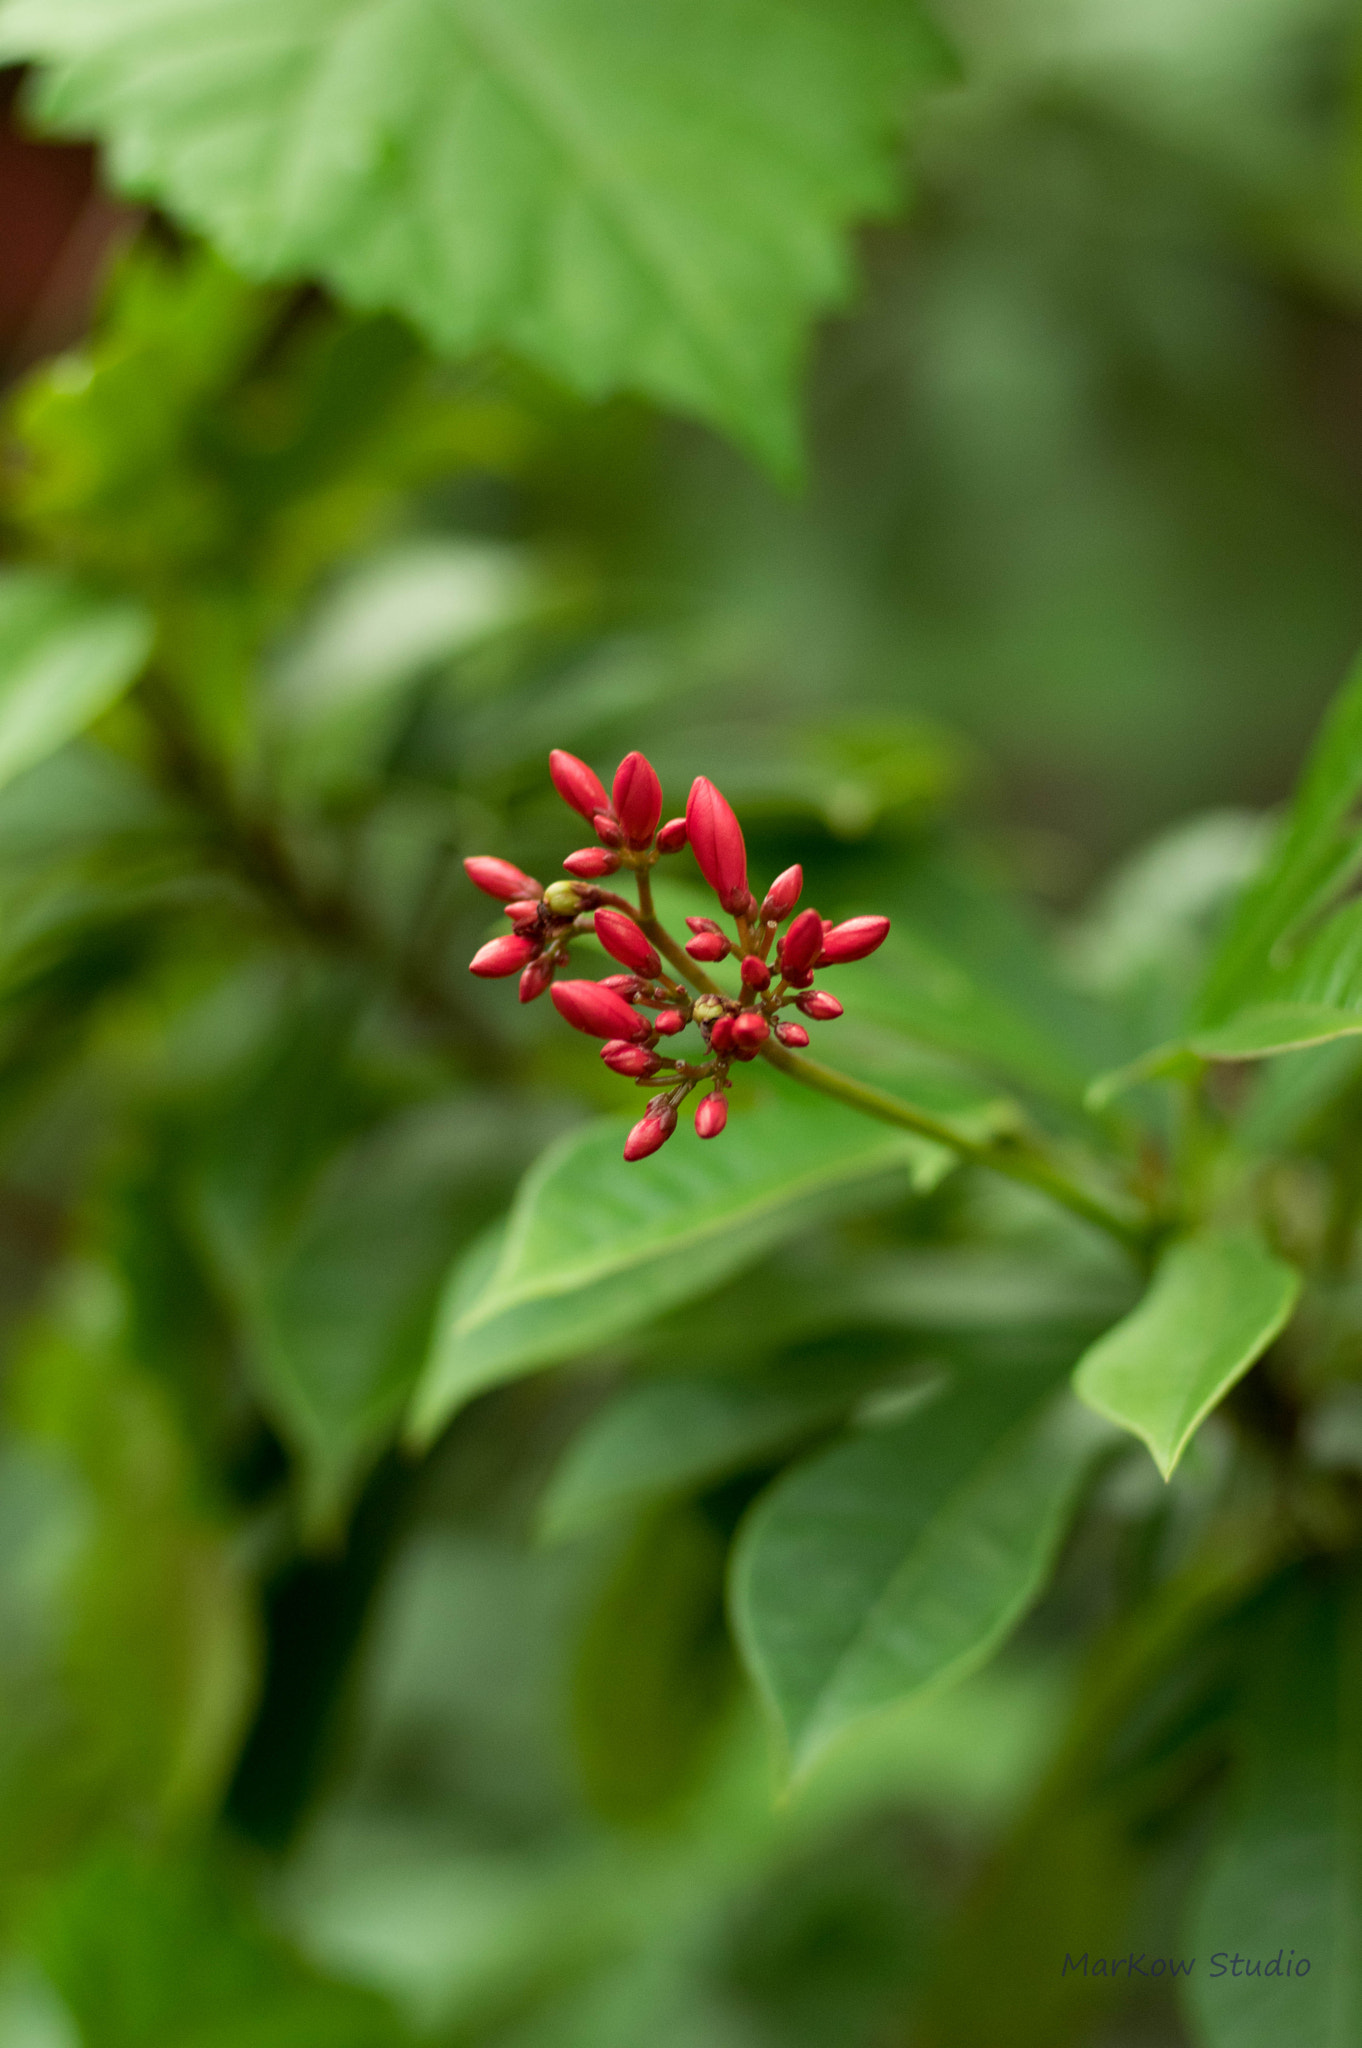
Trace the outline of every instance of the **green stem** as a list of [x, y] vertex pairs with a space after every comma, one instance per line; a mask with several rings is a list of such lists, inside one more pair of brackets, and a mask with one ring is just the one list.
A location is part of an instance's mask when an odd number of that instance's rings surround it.
[[646, 869], [640, 867], [636, 872], [636, 882], [639, 900], [639, 924], [655, 947], [695, 989], [703, 993], [720, 994], [724, 993], [700, 968], [668, 934], [657, 918], [652, 895], [650, 877]]

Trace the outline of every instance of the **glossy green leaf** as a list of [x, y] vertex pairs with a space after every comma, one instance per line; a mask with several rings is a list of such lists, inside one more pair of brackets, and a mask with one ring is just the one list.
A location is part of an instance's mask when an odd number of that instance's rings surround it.
[[430, 1354], [411, 1411], [411, 1434], [426, 1443], [465, 1401], [486, 1387], [608, 1341], [721, 1280], [812, 1220], [934, 1183], [949, 1168], [950, 1155], [909, 1135], [872, 1122], [782, 1080], [754, 1078], [721, 1140], [702, 1143], [686, 1124], [661, 1152], [630, 1166], [620, 1157], [627, 1125], [614, 1119], [589, 1125], [549, 1149], [523, 1182], [503, 1237], [485, 1243], [457, 1267], [448, 1282]]
[[1249, 1231], [1210, 1231], [1175, 1243], [1162, 1257], [1151, 1286], [1139, 1305], [1084, 1353], [1073, 1382], [1083, 1401], [1145, 1441], [1165, 1479], [1170, 1476], [1197, 1427], [1281, 1331], [1293, 1311], [1300, 1283], [1298, 1274]]
[[151, 649], [152, 627], [148, 615], [136, 603], [93, 596], [63, 576], [46, 570], [12, 569], [0, 573], [0, 786], [47, 757], [104, 712], [133, 681]]
[[783, 1736], [794, 1769], [805, 1769], [839, 1735], [868, 1716], [959, 1677], [985, 1659], [1020, 1618], [1043, 1582], [1082, 1479], [1106, 1432], [1068, 1398], [1054, 1395], [1054, 1374], [1013, 1371], [965, 1381], [895, 1423], [863, 1431], [790, 1472], [761, 1498], [740, 1535], [732, 1582], [732, 1607], [741, 1650]]
[[1214, 1846], [1187, 1942], [1198, 1963], [1187, 1990], [1206, 2048], [1280, 2048], [1287, 2042], [1318, 2048], [1351, 2048], [1362, 2036], [1362, 1607], [1356, 1587], [1293, 1579], [1249, 1644], [1248, 1690], [1240, 1716], [1240, 1773], [1226, 1826]]
[[119, 185], [180, 215], [254, 276], [319, 275], [354, 304], [403, 311], [444, 351], [506, 342], [589, 394], [630, 386], [714, 419], [785, 468], [795, 460], [794, 376], [809, 315], [847, 295], [846, 225], [895, 201], [898, 135], [911, 89], [936, 68], [935, 46], [912, 7], [897, 0], [851, 0], [832, 10], [813, 0], [538, 0], [10, 0], [0, 11], [0, 48], [8, 58], [48, 63], [38, 107], [62, 131], [100, 135]]

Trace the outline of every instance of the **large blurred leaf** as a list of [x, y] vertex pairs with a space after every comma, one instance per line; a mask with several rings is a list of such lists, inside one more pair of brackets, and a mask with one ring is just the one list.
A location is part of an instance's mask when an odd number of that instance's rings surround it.
[[411, 1428], [418, 1440], [429, 1441], [458, 1406], [488, 1386], [612, 1339], [718, 1280], [816, 1218], [935, 1182], [951, 1162], [939, 1148], [878, 1125], [772, 1077], [732, 1118], [721, 1140], [701, 1144], [685, 1126], [662, 1152], [631, 1166], [620, 1158], [626, 1126], [613, 1120], [590, 1125], [552, 1146], [523, 1183], [505, 1232], [460, 1262], [448, 1283], [430, 1355], [413, 1403]]
[[889, 0], [852, 0], [832, 11], [810, 0], [658, 0], [646, 10], [606, 0], [96, 0], [10, 0], [0, 13], [0, 46], [9, 57], [50, 62], [38, 103], [49, 122], [108, 140], [115, 179], [128, 191], [166, 203], [255, 275], [319, 274], [357, 304], [403, 310], [445, 351], [507, 341], [588, 393], [629, 384], [713, 418], [784, 466], [794, 458], [792, 379], [808, 314], [845, 296], [849, 269], [840, 234], [851, 217], [889, 206], [895, 194], [895, 132], [931, 46], [912, 7]]
[[1147, 1445], [1166, 1480], [1171, 1474], [1198, 1426], [1279, 1333], [1292, 1312], [1301, 1282], [1295, 1269], [1273, 1256], [1258, 1237], [1246, 1231], [1209, 1231], [1175, 1244], [1163, 1255], [1151, 1288], [1138, 1306], [1086, 1352], [1075, 1373], [1074, 1388], [1088, 1405], [1140, 1437]]
[[150, 618], [138, 604], [94, 596], [61, 575], [43, 569], [11, 569], [0, 573], [0, 786], [53, 752], [110, 706], [133, 681], [149, 652], [153, 631]]
[[1248, 1691], [1241, 1716], [1242, 1778], [1227, 1826], [1214, 1846], [1189, 1941], [1199, 1960], [1188, 1990], [1207, 2048], [1279, 2048], [1282, 2042], [1309, 2042], [1312, 2048], [1351, 2048], [1362, 2036], [1362, 1660], [1358, 1656], [1362, 1611], [1357, 1588], [1294, 1580], [1251, 1640]]
[[733, 1612], [743, 1654], [783, 1733], [794, 1769], [805, 1768], [843, 1731], [875, 1712], [962, 1675], [987, 1657], [1023, 1613], [1044, 1579], [1083, 1475], [1107, 1432], [1092, 1426], [1070, 1400], [1054, 1398], [1054, 1374], [1012, 1371], [966, 1381], [896, 1423], [867, 1430], [793, 1470], [760, 1499], [740, 1537], [733, 1575]]

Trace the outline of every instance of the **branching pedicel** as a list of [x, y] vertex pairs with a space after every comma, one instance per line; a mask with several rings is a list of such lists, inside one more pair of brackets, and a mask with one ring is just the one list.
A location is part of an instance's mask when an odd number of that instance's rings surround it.
[[[834, 925], [809, 908], [793, 916], [767, 964], [779, 928], [795, 909], [802, 889], [802, 869], [795, 865], [776, 878], [760, 904], [748, 887], [745, 843], [737, 818], [720, 791], [703, 776], [693, 783], [684, 815], [660, 826], [663, 793], [655, 770], [640, 752], [630, 753], [618, 767], [610, 797], [588, 765], [557, 749], [550, 756], [550, 775], [563, 800], [591, 822], [600, 843], [569, 855], [564, 864], [572, 879], [543, 886], [505, 860], [475, 856], [464, 861], [473, 884], [504, 903], [513, 931], [482, 946], [470, 964], [472, 973], [490, 978], [520, 974], [520, 1000], [531, 1001], [549, 987], [560, 1015], [576, 1029], [605, 1040], [601, 1056], [609, 1067], [642, 1085], [662, 1084], [626, 1141], [624, 1158], [635, 1161], [657, 1150], [676, 1129], [679, 1107], [694, 1089], [705, 1088], [694, 1121], [700, 1138], [715, 1137], [725, 1128], [731, 1065], [756, 1058], [772, 1035], [784, 1047], [808, 1046], [808, 1029], [779, 1013], [792, 1007], [814, 1022], [842, 1015], [837, 998], [812, 986], [817, 968], [861, 960], [884, 942], [890, 920], [867, 915]], [[650, 870], [659, 858], [689, 845], [722, 910], [734, 920], [735, 939], [713, 918], [687, 918], [691, 936], [683, 948], [660, 926], [652, 906]], [[572, 938], [591, 932], [626, 972], [598, 981], [553, 979], [568, 962]], [[740, 956], [740, 996], [718, 990], [702, 969], [733, 954]], [[701, 1034], [704, 1055], [694, 1060], [656, 1049], [693, 1024]], [[598, 885], [623, 867], [635, 872], [638, 906]], [[664, 970], [663, 955], [678, 970], [681, 980]]]

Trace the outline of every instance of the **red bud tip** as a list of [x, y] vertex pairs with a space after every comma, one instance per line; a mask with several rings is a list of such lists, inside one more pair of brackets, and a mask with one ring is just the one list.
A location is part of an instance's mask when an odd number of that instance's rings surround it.
[[496, 857], [475, 856], [465, 858], [463, 865], [468, 876], [475, 886], [493, 898], [505, 902], [520, 898], [539, 898], [544, 894], [542, 885], [509, 862]]
[[711, 1051], [721, 1056], [731, 1051], [734, 1043], [734, 1019], [726, 1014], [716, 1019], [711, 1027], [709, 1041]]
[[731, 912], [744, 908], [747, 899], [746, 850], [739, 822], [725, 798], [709, 780], [701, 776], [694, 781], [685, 811], [689, 840], [703, 875], [718, 895], [723, 908]]
[[742, 981], [745, 987], [752, 990], [763, 991], [769, 987], [771, 979], [770, 968], [755, 955], [748, 955], [742, 960], [740, 972]]
[[825, 931], [819, 965], [845, 964], [859, 960], [874, 952], [884, 941], [890, 929], [890, 920], [883, 916], [868, 915], [852, 918]]
[[587, 819], [592, 819], [596, 813], [610, 813], [610, 803], [603, 785], [592, 769], [578, 758], [562, 750], [554, 749], [549, 756], [550, 773], [555, 788], [564, 801]]
[[579, 850], [568, 856], [563, 863], [564, 868], [575, 877], [586, 880], [594, 880], [613, 873], [620, 865], [618, 853], [600, 847]]
[[803, 880], [802, 867], [797, 864], [782, 872], [774, 881], [760, 907], [760, 916], [763, 921], [777, 923], [783, 920], [794, 907], [802, 891]]
[[666, 1009], [658, 1013], [654, 1021], [654, 1027], [659, 1034], [665, 1036], [674, 1035], [684, 1029], [685, 1019], [681, 1013], [674, 1009]]
[[655, 1115], [651, 1110], [632, 1129], [626, 1141], [623, 1155], [626, 1161], [634, 1161], [650, 1155], [664, 1144], [676, 1128], [676, 1112], [672, 1110]]
[[695, 1130], [701, 1139], [713, 1138], [723, 1132], [727, 1119], [727, 1103], [722, 1095], [715, 1094], [703, 1098], [697, 1108], [695, 1118]]
[[521, 1003], [527, 1003], [539, 997], [552, 982], [557, 962], [552, 954], [544, 954], [529, 963], [521, 974], [519, 986], [519, 999]]
[[657, 1073], [662, 1063], [657, 1055], [644, 1047], [619, 1039], [612, 1039], [602, 1047], [601, 1058], [612, 1070], [628, 1077], [645, 1078]]
[[685, 950], [688, 955], [699, 962], [713, 963], [724, 959], [732, 949], [728, 940], [718, 933], [700, 933], [686, 943]]
[[824, 941], [823, 923], [816, 910], [810, 908], [799, 913], [793, 920], [780, 943], [777, 954], [778, 963], [785, 974], [801, 974], [812, 968], [822, 949]]
[[607, 953], [636, 974], [652, 979], [660, 972], [660, 957], [634, 919], [625, 913], [602, 907], [595, 912], [594, 922], [595, 934]]
[[640, 984], [637, 976], [630, 974], [605, 976], [597, 985], [615, 991], [632, 1003], [640, 993]]
[[604, 845], [615, 848], [620, 847], [624, 841], [624, 834], [619, 824], [607, 814], [602, 812], [595, 815], [591, 821], [598, 838]]
[[775, 1036], [781, 1044], [793, 1048], [807, 1047], [810, 1042], [809, 1034], [803, 1026], [793, 1022], [781, 1022], [775, 1026]]
[[500, 978], [519, 972], [535, 957], [539, 950], [538, 942], [523, 935], [507, 934], [490, 941], [479, 949], [470, 963], [470, 972], [482, 978]]
[[702, 917], [687, 917], [684, 921], [691, 932], [696, 935], [704, 933], [723, 935], [721, 926], [714, 920]]
[[620, 994], [590, 980], [576, 980], [553, 984], [551, 991], [552, 1002], [559, 1013], [570, 1025], [586, 1034], [605, 1039], [636, 1040], [646, 1035], [650, 1028], [647, 1019], [635, 1013]]
[[659, 853], [670, 854], [682, 850], [687, 843], [688, 837], [686, 821], [683, 816], [667, 821], [659, 830], [656, 843]]
[[796, 998], [796, 1005], [804, 1015], [816, 1021], [829, 1021], [843, 1015], [843, 1006], [836, 998], [823, 991], [812, 991]]
[[612, 789], [613, 807], [627, 840], [632, 847], [643, 848], [651, 844], [662, 810], [662, 789], [656, 773], [644, 755], [636, 751], [626, 756], [617, 770]]
[[771, 1034], [767, 1019], [756, 1011], [744, 1011], [734, 1020], [733, 1031], [735, 1045], [740, 1052], [752, 1052], [761, 1046]]

